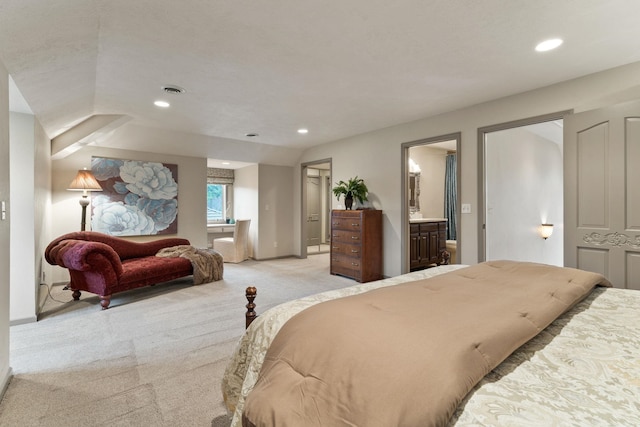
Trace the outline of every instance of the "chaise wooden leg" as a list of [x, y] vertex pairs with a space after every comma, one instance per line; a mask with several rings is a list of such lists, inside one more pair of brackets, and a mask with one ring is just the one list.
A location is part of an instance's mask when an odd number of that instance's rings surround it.
[[100, 296], [101, 304], [103, 310], [105, 310], [109, 308], [110, 301], [111, 297], [111, 295], [107, 295], [105, 296]]
[[79, 290], [73, 290], [72, 296], [75, 301], [78, 301], [80, 299], [81, 293]]

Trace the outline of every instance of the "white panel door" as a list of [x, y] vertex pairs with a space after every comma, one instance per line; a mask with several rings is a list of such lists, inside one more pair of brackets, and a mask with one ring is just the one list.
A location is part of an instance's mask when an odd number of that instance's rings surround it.
[[567, 116], [564, 121], [565, 203], [565, 265], [602, 273], [611, 280], [615, 287], [635, 289], [640, 289], [640, 102], [637, 101]]

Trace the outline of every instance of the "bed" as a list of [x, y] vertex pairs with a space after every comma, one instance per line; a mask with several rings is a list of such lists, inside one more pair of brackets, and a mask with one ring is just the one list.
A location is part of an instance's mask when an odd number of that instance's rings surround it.
[[[406, 349], [396, 361], [378, 349], [398, 348], [395, 333], [381, 341], [377, 335], [357, 333], [351, 337], [373, 341], [375, 350], [365, 354], [382, 354], [388, 362], [386, 366], [361, 355], [352, 358], [355, 362], [347, 371], [358, 371], [364, 362], [373, 364], [362, 369], [368, 375], [358, 380], [338, 378], [338, 394], [346, 390], [348, 398], [338, 398], [329, 409], [322, 409], [327, 396], [311, 397], [312, 415], [304, 414], [304, 425], [519, 425], [640, 425], [640, 292], [609, 288], [606, 279], [594, 275], [580, 293], [570, 292], [569, 298], [557, 307], [558, 317], [543, 326], [531, 328], [524, 342], [490, 344], [494, 335], [486, 335], [488, 343], [471, 341], [472, 353], [492, 360], [481, 374], [463, 372], [459, 367], [482, 365], [464, 354], [452, 371], [461, 378], [453, 400], [443, 399], [449, 386], [438, 380], [434, 388], [420, 378], [424, 366], [440, 366], [441, 360], [429, 358], [430, 348], [441, 349], [445, 359], [460, 359], [433, 337], [444, 328], [437, 328], [425, 335], [420, 333], [429, 328], [420, 323], [425, 310], [410, 309], [414, 340], [400, 344]], [[226, 370], [222, 385], [223, 396], [229, 409], [234, 415], [232, 425], [247, 425], [295, 425], [296, 421], [277, 418], [287, 410], [288, 402], [302, 400], [300, 396], [286, 397], [287, 391], [303, 383], [302, 393], [305, 399], [314, 391], [306, 382], [323, 383], [317, 379], [327, 374], [306, 373], [291, 384], [278, 385], [280, 378], [291, 378], [291, 371], [302, 374], [307, 367], [288, 364], [297, 357], [285, 353], [299, 347], [311, 348], [313, 352], [322, 353], [322, 348], [306, 341], [300, 346], [287, 334], [299, 320], [330, 304], [338, 305], [349, 299], [367, 298], [379, 292], [386, 299], [389, 292], [413, 292], [419, 305], [424, 301], [414, 289], [426, 288], [432, 295], [435, 280], [448, 281], [447, 290], [454, 275], [464, 278], [474, 267], [451, 265], [438, 267], [316, 295], [285, 303], [266, 312], [255, 320], [241, 339]], [[511, 329], [516, 325], [537, 322], [540, 314], [528, 309], [514, 311], [523, 319], [507, 320], [504, 327], [489, 323], [490, 330]], [[270, 423], [250, 421], [252, 406], [259, 407], [271, 396], [285, 397], [284, 401], [266, 402]], [[360, 395], [357, 389], [361, 382], [370, 388], [371, 377], [382, 383], [383, 391]], [[327, 357], [341, 365], [349, 365], [351, 358], [337, 350], [350, 347], [339, 345]], [[552, 283], [556, 273], [543, 266], [534, 283]], [[408, 371], [421, 388], [414, 389], [395, 378]], [[543, 295], [552, 307], [559, 298], [555, 289]], [[387, 316], [389, 309], [377, 302], [365, 304]], [[430, 413], [429, 405], [439, 406], [441, 411], [433, 419], [421, 412]], [[341, 406], [338, 418], [322, 419], [324, 415]], [[547, 304], [534, 303], [538, 297], [526, 295], [525, 299], [547, 310]], [[561, 276], [577, 270], [553, 267]], [[354, 421], [343, 416], [352, 412], [364, 417]], [[453, 329], [443, 335], [462, 336], [466, 333]], [[482, 325], [491, 315], [474, 315]], [[444, 365], [428, 375], [451, 371]], [[350, 311], [349, 323], [358, 317], [358, 311]], [[516, 263], [530, 269], [540, 264]], [[397, 412], [389, 422], [387, 409]], [[275, 362], [274, 351], [286, 361]], [[428, 342], [427, 347], [414, 347], [421, 342]], [[407, 354], [421, 355], [407, 361]], [[494, 347], [500, 349], [495, 355], [490, 354]], [[264, 364], [266, 372], [258, 382]], [[371, 312], [363, 309], [360, 317]], [[509, 281], [508, 291], [515, 287]], [[347, 352], [358, 353], [352, 347]], [[576, 280], [569, 276], [567, 283]]]

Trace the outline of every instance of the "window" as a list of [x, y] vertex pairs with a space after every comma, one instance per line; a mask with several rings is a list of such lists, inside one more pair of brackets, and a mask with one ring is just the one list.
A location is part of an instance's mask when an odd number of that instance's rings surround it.
[[233, 217], [233, 191], [234, 171], [229, 169], [207, 168], [207, 224], [224, 223]]
[[227, 185], [221, 184], [207, 184], [207, 222], [210, 223], [225, 222], [228, 217], [228, 213], [226, 207], [228, 206], [227, 201]]

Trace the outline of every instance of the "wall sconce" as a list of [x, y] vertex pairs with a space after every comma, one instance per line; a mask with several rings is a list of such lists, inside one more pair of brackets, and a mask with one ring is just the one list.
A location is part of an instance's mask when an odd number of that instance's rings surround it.
[[102, 191], [102, 187], [100, 186], [92, 172], [85, 169], [83, 170], [79, 170], [76, 176], [70, 184], [67, 190], [78, 191], [83, 191], [82, 197], [79, 201], [82, 208], [81, 225], [81, 231], [85, 231], [86, 223], [86, 209], [89, 203], [88, 196], [88, 191]]
[[552, 235], [553, 231], [553, 224], [541, 224], [540, 235], [541, 233], [542, 238], [546, 240], [548, 238]]
[[419, 173], [421, 172], [421, 168], [420, 167], [413, 159], [409, 158], [409, 172], [414, 173]]

